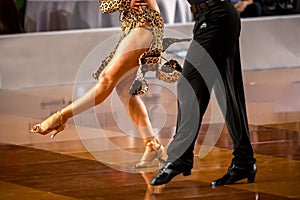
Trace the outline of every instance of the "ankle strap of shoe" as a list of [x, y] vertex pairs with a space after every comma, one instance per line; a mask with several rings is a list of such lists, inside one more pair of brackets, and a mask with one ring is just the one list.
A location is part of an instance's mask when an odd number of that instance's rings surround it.
[[[154, 151], [158, 150], [159, 148], [160, 150], [161, 145], [156, 138], [152, 138], [154, 139], [148, 141], [146, 144], [146, 146], [147, 146], [153, 150]], [[156, 149], [157, 144], [158, 146]]]

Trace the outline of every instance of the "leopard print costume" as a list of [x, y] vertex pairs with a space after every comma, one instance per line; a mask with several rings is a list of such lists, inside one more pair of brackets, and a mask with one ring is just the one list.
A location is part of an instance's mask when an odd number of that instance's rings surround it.
[[144, 53], [140, 56], [139, 61], [140, 66], [137, 72], [137, 76], [130, 89], [129, 93], [132, 95], [142, 95], [148, 91], [148, 86], [146, 82], [144, 77], [147, 72], [152, 71], [156, 72], [156, 77], [160, 80], [162, 80], [169, 83], [177, 81], [180, 75], [181, 67], [176, 60], [171, 60], [167, 62], [161, 66], [161, 62], [162, 54], [172, 43], [180, 41], [179, 39], [169, 38], [162, 39], [164, 32], [164, 23], [160, 13], [152, 9], [145, 6], [140, 6], [138, 11], [130, 9], [130, 4], [131, 0], [100, 0], [100, 8], [101, 12], [106, 13], [111, 13], [116, 11], [120, 11], [121, 27], [122, 32], [117, 45], [111, 53], [102, 61], [98, 70], [93, 73], [93, 77], [97, 80], [100, 74], [112, 59], [120, 43], [130, 32], [130, 31], [136, 27], [144, 27], [150, 30], [153, 36], [153, 38], [149, 50]]

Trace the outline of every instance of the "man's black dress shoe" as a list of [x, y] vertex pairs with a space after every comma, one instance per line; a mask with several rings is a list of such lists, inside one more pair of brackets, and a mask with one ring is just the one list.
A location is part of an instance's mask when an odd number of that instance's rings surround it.
[[156, 186], [168, 183], [169, 182], [177, 175], [183, 173], [184, 177], [185, 176], [191, 175], [191, 169], [186, 169], [179, 166], [175, 166], [173, 163], [169, 162], [167, 162], [160, 171], [150, 182], [151, 185]]
[[227, 185], [232, 184], [236, 182], [246, 178], [248, 179], [248, 183], [254, 183], [257, 170], [257, 169], [255, 164], [252, 164], [245, 167], [240, 167], [234, 164], [232, 164], [229, 168], [226, 174], [221, 178], [212, 181], [212, 185], [214, 186], [221, 185]]

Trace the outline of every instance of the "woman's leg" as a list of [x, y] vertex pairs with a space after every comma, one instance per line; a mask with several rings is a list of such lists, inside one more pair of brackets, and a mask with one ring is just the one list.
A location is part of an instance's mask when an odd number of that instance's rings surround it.
[[[129, 71], [134, 68], [138, 66], [138, 62], [140, 55], [146, 51], [150, 45], [152, 40], [152, 36], [151, 32], [145, 29], [141, 28], [136, 28], [129, 33], [121, 42], [116, 52], [114, 57], [107, 67], [103, 70], [98, 79], [98, 82], [88, 91], [84, 95], [80, 97], [71, 104], [62, 109], [59, 113], [52, 116], [47, 119], [38, 126], [33, 126], [32, 130], [42, 134], [46, 134], [54, 130], [56, 131], [60, 127], [70, 118], [90, 108], [103, 102], [111, 92], [121, 78]], [[53, 134], [57, 134], [60, 130]]]
[[88, 109], [103, 102], [110, 94], [118, 82], [126, 72], [130, 70], [138, 65], [137, 61], [139, 57], [146, 49], [140, 49], [125, 54], [119, 57], [112, 62], [103, 70], [98, 79], [98, 82], [88, 91], [84, 95], [80, 97], [71, 104], [61, 110], [61, 114], [67, 119]]
[[128, 77], [124, 78], [116, 87], [117, 94], [119, 95], [120, 99], [123, 104], [135, 127], [143, 141], [146, 147], [144, 154], [141, 159], [139, 163], [136, 164], [136, 168], [150, 167], [152, 161], [157, 157], [160, 161], [164, 153], [164, 149], [158, 140], [154, 135], [154, 133], [148, 114], [147, 110], [144, 104], [139, 95], [131, 95], [127, 92], [135, 78], [135, 73], [131, 73]]
[[[134, 70], [134, 72], [130, 74], [129, 75], [129, 76], [120, 81], [116, 87], [117, 94], [119, 95], [120, 99], [124, 106], [133, 123], [136, 128], [138, 127], [142, 127], [151, 126], [150, 119], [149, 119], [147, 110], [140, 96], [136, 95], [129, 95], [128, 91], [131, 85], [135, 78], [136, 70]], [[147, 137], [152, 137], [152, 132], [151, 135], [144, 135]]]
[[141, 28], [136, 28], [129, 33], [121, 42], [113, 58], [106, 68], [102, 72], [99, 77], [96, 85], [92, 87], [89, 91], [70, 105], [62, 110], [62, 115], [67, 118], [69, 118], [90, 108], [94, 106], [99, 104], [105, 100], [112, 91], [117, 84], [120, 79], [124, 80], [130, 71], [138, 67], [139, 63], [139, 59], [140, 55], [146, 51], [150, 45], [152, 40], [152, 36], [151, 32], [145, 29]]

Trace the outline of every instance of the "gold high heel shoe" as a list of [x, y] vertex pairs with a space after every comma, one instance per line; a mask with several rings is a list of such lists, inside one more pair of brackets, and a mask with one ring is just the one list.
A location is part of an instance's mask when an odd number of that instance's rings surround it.
[[163, 145], [159, 144], [157, 140], [158, 139], [153, 139], [146, 144], [145, 151], [140, 161], [140, 162], [135, 165], [135, 168], [142, 168], [153, 167], [153, 165], [151, 165], [151, 163], [154, 159], [158, 159], [161, 164], [165, 163], [165, 162], [162, 157], [163, 157], [164, 153], [164, 149]]
[[65, 129], [67, 120], [62, 117], [60, 110], [49, 117], [41, 123], [33, 126], [30, 131], [30, 132], [34, 133], [38, 133], [44, 135], [49, 134], [47, 133], [53, 132], [53, 135], [50, 137], [52, 138], [58, 133], [64, 130]]

